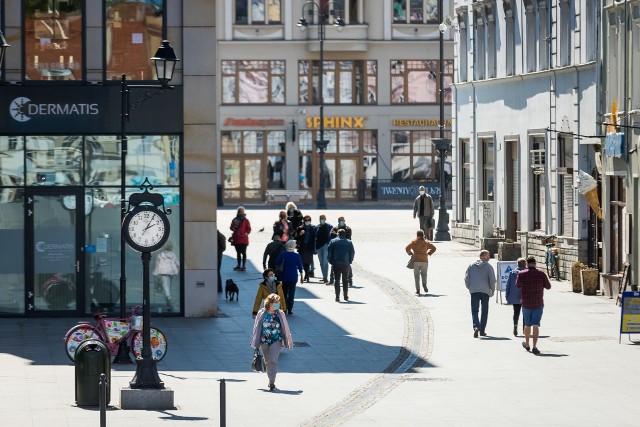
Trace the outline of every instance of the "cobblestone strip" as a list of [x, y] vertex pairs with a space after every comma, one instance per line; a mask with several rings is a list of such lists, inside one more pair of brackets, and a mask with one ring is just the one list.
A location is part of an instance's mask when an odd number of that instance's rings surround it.
[[402, 311], [404, 322], [403, 343], [399, 353], [395, 360], [391, 362], [383, 372], [355, 390], [344, 400], [301, 424], [303, 426], [330, 426], [341, 425], [349, 419], [370, 407], [411, 376], [415, 369], [426, 364], [432, 352], [433, 340], [433, 323], [427, 308], [419, 302], [417, 298], [397, 284], [383, 277], [364, 270], [357, 264], [353, 264], [354, 276], [367, 277], [369, 282], [374, 284], [387, 294], [390, 298]]

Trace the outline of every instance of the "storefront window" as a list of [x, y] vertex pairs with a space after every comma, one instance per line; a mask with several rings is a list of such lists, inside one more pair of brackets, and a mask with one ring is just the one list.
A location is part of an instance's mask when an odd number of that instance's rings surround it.
[[[352, 200], [358, 198], [359, 192], [364, 191], [370, 195], [372, 185], [377, 178], [377, 134], [373, 131], [340, 130], [338, 131], [324, 131], [324, 139], [329, 141], [324, 157], [325, 173], [325, 197], [330, 198]], [[320, 170], [320, 159], [313, 140], [320, 137], [318, 131], [301, 131], [299, 135], [299, 188], [310, 190], [314, 195], [317, 191], [318, 177], [314, 170]]]
[[239, 61], [222, 61], [222, 98], [224, 104], [285, 104], [285, 61], [278, 60], [268, 61], [255, 60]]
[[163, 38], [164, 14], [164, 0], [140, 0], [133, 2], [118, 0], [105, 0], [105, 9], [106, 23], [105, 27], [106, 55], [106, 80], [119, 80], [122, 74], [126, 74], [128, 79], [135, 80], [156, 80], [155, 70], [149, 58], [153, 57], [157, 49], [161, 45]]
[[25, 55], [25, 80], [83, 80], [83, 9], [84, 1], [38, 0], [24, 1]]
[[263, 199], [265, 190], [269, 188], [285, 188], [285, 131], [260, 131], [248, 130], [246, 131], [226, 131], [221, 133], [221, 142], [222, 162], [224, 174], [223, 193], [224, 200], [235, 199]]
[[[434, 103], [439, 102], [439, 80], [438, 76], [439, 72], [439, 64], [438, 60], [409, 61], [397, 60], [391, 61], [391, 104]], [[444, 65], [444, 73], [445, 103], [451, 103], [451, 85], [453, 81], [453, 61], [447, 60]]]
[[[377, 104], [377, 61], [324, 61], [323, 70], [324, 79], [323, 84], [323, 103], [328, 104], [354, 104], [358, 105]], [[299, 104], [319, 105], [319, 61], [298, 61]], [[311, 97], [309, 91], [309, 87], [312, 80], [313, 84]]]
[[[0, 187], [0, 240], [6, 246], [10, 244], [11, 250], [5, 250], [0, 258], [0, 313], [19, 314], [24, 313], [25, 292], [24, 239], [24, 191], [19, 188]], [[3, 150], [0, 154], [0, 164], [3, 164], [6, 158], [2, 156]], [[6, 183], [4, 179], [6, 169], [3, 167], [3, 187]]]
[[81, 174], [83, 165], [82, 146], [82, 136], [27, 136], [25, 140], [26, 170], [26, 185], [81, 185], [82, 181]]
[[[392, 163], [392, 180], [395, 182], [406, 182], [435, 180], [438, 176], [438, 154], [432, 142], [432, 138], [439, 138], [439, 131], [429, 131], [393, 131], [391, 135], [392, 139], [391, 143]], [[450, 157], [448, 157], [447, 165], [445, 163], [445, 170], [451, 171]], [[446, 131], [444, 137], [450, 137], [450, 132]]]

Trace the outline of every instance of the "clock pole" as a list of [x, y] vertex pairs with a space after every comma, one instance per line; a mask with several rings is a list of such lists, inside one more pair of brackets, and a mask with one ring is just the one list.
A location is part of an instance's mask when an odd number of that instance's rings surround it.
[[164, 389], [164, 384], [160, 379], [157, 369], [156, 361], [152, 358], [151, 347], [150, 320], [150, 268], [151, 252], [142, 252], [141, 256], [143, 267], [143, 344], [141, 358], [136, 360], [136, 372], [130, 384], [130, 388], [143, 389]]

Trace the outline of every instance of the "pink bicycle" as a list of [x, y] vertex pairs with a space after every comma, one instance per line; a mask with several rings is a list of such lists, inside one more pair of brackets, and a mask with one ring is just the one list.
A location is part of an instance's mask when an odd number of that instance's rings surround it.
[[[143, 344], [142, 327], [142, 316], [136, 315], [141, 306], [134, 306], [130, 318], [108, 318], [102, 313], [94, 314], [95, 324], [82, 322], [68, 330], [63, 339], [65, 343], [65, 351], [70, 360], [74, 361], [76, 350], [83, 341], [90, 339], [97, 339], [105, 343], [110, 350], [112, 357], [118, 353], [120, 341], [126, 340], [130, 349], [130, 357], [134, 360], [141, 356]], [[167, 341], [165, 336], [158, 328], [150, 327], [152, 356], [157, 363], [165, 357], [167, 350]]]

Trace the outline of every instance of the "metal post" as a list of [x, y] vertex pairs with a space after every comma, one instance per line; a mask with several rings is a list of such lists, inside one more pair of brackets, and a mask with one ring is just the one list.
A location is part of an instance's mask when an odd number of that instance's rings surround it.
[[133, 379], [130, 383], [131, 388], [141, 389], [164, 389], [164, 384], [160, 379], [158, 374], [156, 361], [152, 358], [150, 338], [150, 272], [149, 274], [150, 267], [151, 253], [147, 252], [142, 252], [141, 256], [143, 267], [143, 346], [141, 356], [136, 362], [136, 373]]
[[100, 374], [99, 389], [99, 401], [100, 409], [99, 407], [100, 415], [100, 427], [106, 427], [106, 406], [107, 386], [106, 375], [103, 373]]
[[[440, 206], [438, 216], [438, 222], [436, 230], [435, 240], [440, 241], [450, 241], [451, 237], [449, 231], [449, 216], [446, 207], [446, 199], [445, 195], [446, 187], [444, 163], [446, 158], [446, 153], [448, 149], [442, 143], [437, 145], [440, 157]], [[440, 120], [439, 124], [440, 134], [440, 141], [445, 142], [444, 93], [444, 33], [440, 30], [439, 39], [439, 100]], [[443, 23], [443, 0], [438, 0], [438, 22]], [[449, 141], [449, 147], [451, 146]]]
[[[120, 185], [121, 207], [121, 215], [120, 222], [122, 223], [126, 210], [126, 158], [128, 147], [128, 139], [126, 133], [126, 123], [129, 119], [129, 87], [128, 89], [126, 74], [122, 74], [121, 81], [121, 131], [120, 135], [121, 145], [121, 178]], [[121, 234], [120, 245], [120, 318], [127, 318], [126, 305], [126, 244], [123, 236]], [[113, 363], [131, 363], [129, 355], [129, 348], [126, 340], [120, 340], [118, 353], [114, 359]]]
[[325, 141], [324, 136], [324, 130], [325, 126], [324, 121], [324, 101], [323, 92], [324, 86], [323, 82], [324, 78], [324, 48], [326, 19], [325, 15], [318, 4], [314, 3], [314, 5], [318, 8], [319, 24], [318, 28], [320, 45], [320, 62], [318, 70], [319, 74], [319, 101], [320, 105], [319, 109], [320, 115], [320, 121], [319, 140], [315, 142], [320, 154], [320, 162], [319, 171], [320, 175], [319, 180], [319, 187], [317, 197], [317, 209], [326, 209], [327, 207], [325, 192], [325, 184], [326, 166], [324, 160], [324, 154], [328, 141]]
[[220, 427], [226, 427], [226, 382], [224, 378], [219, 380], [220, 382]]

